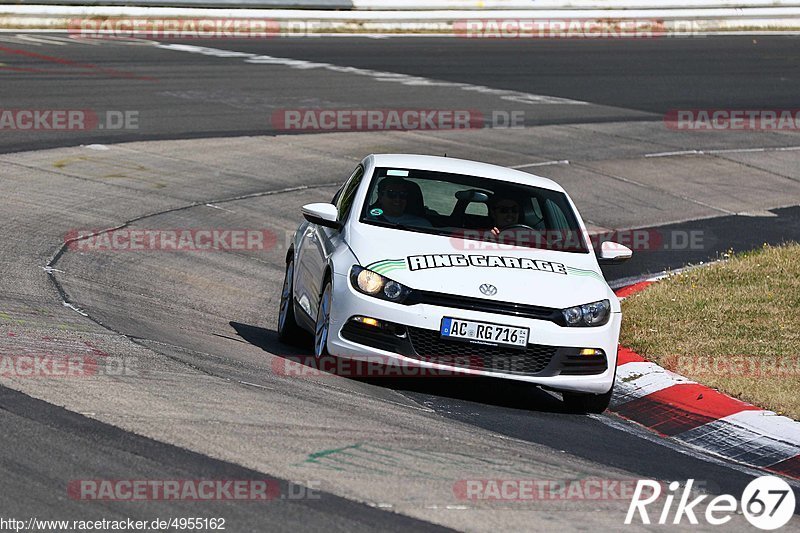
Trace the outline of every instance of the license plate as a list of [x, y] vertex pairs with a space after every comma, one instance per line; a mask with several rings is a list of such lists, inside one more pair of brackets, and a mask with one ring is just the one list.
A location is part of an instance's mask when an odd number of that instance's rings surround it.
[[521, 349], [525, 349], [528, 343], [529, 329], [520, 327], [508, 326], [482, 322], [446, 317], [441, 322], [440, 334], [442, 338], [492, 346], [503, 346]]

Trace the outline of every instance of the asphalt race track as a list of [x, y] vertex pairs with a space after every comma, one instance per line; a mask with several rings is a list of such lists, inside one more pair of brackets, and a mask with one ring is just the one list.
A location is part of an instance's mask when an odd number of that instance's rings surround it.
[[[91, 109], [97, 116], [133, 111], [137, 128], [0, 132], [0, 243], [0, 355], [81, 355], [101, 360], [101, 370], [80, 378], [44, 379], [0, 375], [0, 467], [5, 483], [0, 502], [5, 517], [51, 519], [225, 517], [228, 531], [372, 530], [571, 530], [584, 528], [645, 530], [642, 525], [622, 525], [630, 499], [481, 502], [460, 499], [454, 486], [469, 479], [615, 479], [698, 480], [713, 494], [738, 494], [760, 472], [682, 447], [611, 414], [584, 416], [565, 413], [555, 396], [529, 387], [476, 379], [353, 379], [282, 375], [283, 356], [309, 354], [309, 345], [285, 346], [276, 341], [275, 324], [288, 236], [300, 221], [300, 205], [328, 200], [364, 154], [382, 152], [416, 152], [483, 160], [550, 177], [565, 185], [593, 230], [641, 240], [631, 263], [603, 269], [610, 282], [710, 260], [723, 252], [800, 239], [800, 138], [796, 131], [675, 132], [664, 125], [663, 113], [680, 108], [796, 108], [798, 82], [798, 38], [741, 36], [637, 41], [476, 41], [442, 38], [326, 38], [182, 42], [75, 40], [65, 35], [0, 33], [0, 91], [4, 109]], [[477, 109], [486, 117], [521, 111], [524, 120], [514, 128], [484, 127], [461, 131], [279, 131], [271, 117], [285, 109]], [[265, 479], [277, 480], [281, 496], [270, 502], [83, 501], [69, 496], [69, 482], [84, 479]], [[232, 252], [97, 252], [64, 245], [69, 232], [113, 228], [256, 228], [274, 237], [265, 250]], [[725, 528], [752, 531], [740, 514]], [[797, 515], [786, 529], [800, 528]]]
[[360, 75], [325, 75], [317, 69], [283, 69], [237, 59], [165, 51], [146, 41], [69, 39], [66, 35], [27, 35], [25, 41], [13, 33], [0, 33], [3, 82], [0, 92], [6, 108], [62, 108], [79, 105], [96, 110], [137, 110], [139, 130], [55, 132], [20, 132], [0, 138], [0, 151], [15, 151], [90, 142], [268, 134], [273, 128], [269, 117], [277, 109], [322, 107], [368, 109], [396, 107], [525, 111], [524, 124], [568, 124], [661, 119], [667, 110], [679, 108], [794, 107], [800, 76], [796, 67], [798, 37], [725, 37], [688, 39], [523, 41], [428, 38], [367, 39], [361, 38], [278, 38], [267, 40], [191, 40], [182, 44], [360, 68], [588, 102], [593, 105], [527, 105], [490, 98], [469, 90], [458, 96], [430, 85], [382, 82], [375, 86]]

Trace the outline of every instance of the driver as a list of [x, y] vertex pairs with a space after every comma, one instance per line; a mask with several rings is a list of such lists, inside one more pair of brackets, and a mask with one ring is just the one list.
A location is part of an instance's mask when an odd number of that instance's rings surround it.
[[493, 226], [491, 230], [492, 234], [498, 235], [503, 229], [520, 223], [521, 208], [519, 203], [514, 199], [507, 196], [501, 196], [493, 195], [489, 202], [489, 213], [492, 220]]
[[422, 227], [432, 227], [431, 222], [424, 218], [407, 212], [406, 210], [412, 186], [409, 182], [401, 178], [390, 177], [382, 180], [378, 186], [378, 201], [376, 205], [382, 210], [381, 216], [388, 221], [394, 224]]

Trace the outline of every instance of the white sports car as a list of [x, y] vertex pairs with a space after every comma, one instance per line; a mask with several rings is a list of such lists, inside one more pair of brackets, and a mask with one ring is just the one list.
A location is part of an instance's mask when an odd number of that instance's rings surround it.
[[305, 221], [297, 231], [286, 259], [286, 273], [280, 303], [278, 331], [281, 340], [294, 340], [306, 331], [314, 335], [315, 355], [368, 360], [377, 356], [408, 365], [522, 381], [561, 392], [569, 409], [601, 413], [608, 405], [614, 381], [621, 318], [620, 304], [601, 273], [598, 264], [624, 261], [632, 255], [628, 248], [606, 241], [596, 255], [572, 200], [558, 184], [548, 179], [492, 165], [450, 158], [413, 155], [372, 155], [365, 157], [330, 202], [302, 206]]

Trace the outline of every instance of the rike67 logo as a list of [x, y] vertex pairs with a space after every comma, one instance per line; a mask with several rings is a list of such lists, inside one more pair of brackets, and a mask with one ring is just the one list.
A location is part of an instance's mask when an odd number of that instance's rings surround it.
[[[795, 513], [795, 494], [787, 482], [775, 476], [762, 476], [751, 481], [745, 488], [739, 501], [734, 496], [727, 494], [718, 495], [706, 503], [704, 514], [697, 508], [709, 495], [703, 494], [690, 500], [695, 479], [688, 479], [682, 491], [678, 481], [671, 482], [668, 486], [669, 491], [663, 499], [663, 507], [648, 510], [656, 513], [652, 518], [653, 522], [661, 525], [670, 524], [679, 525], [685, 517], [690, 524], [699, 525], [698, 515], [705, 519], [706, 524], [717, 526], [727, 524], [739, 510], [751, 525], [762, 530], [775, 530], [786, 525]], [[648, 525], [652, 523], [647, 507], [660, 499], [662, 491], [660, 482], [649, 480], [638, 480], [624, 523], [631, 524], [637, 512], [642, 523]], [[673, 511], [673, 504], [675, 500], [679, 501]]]

